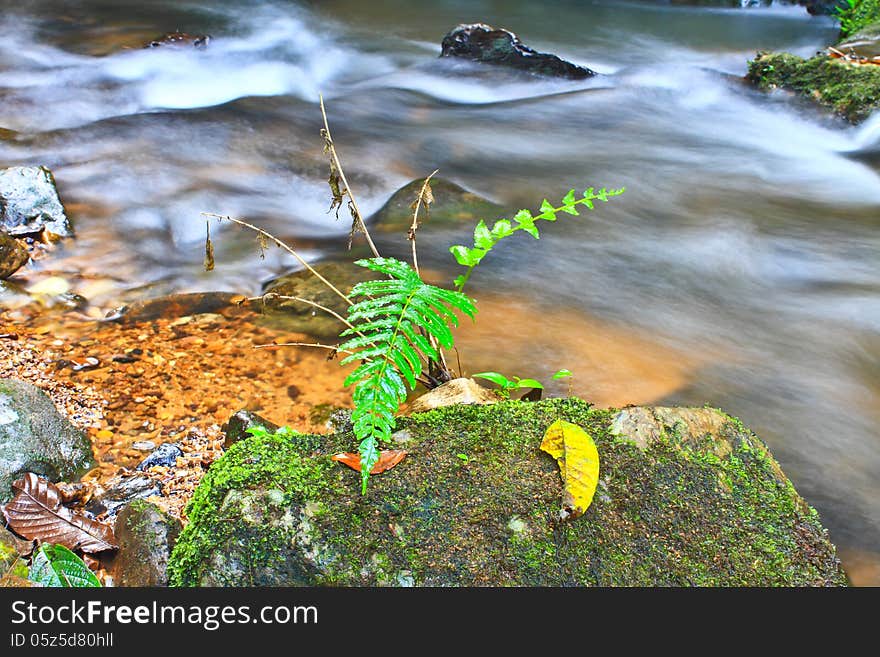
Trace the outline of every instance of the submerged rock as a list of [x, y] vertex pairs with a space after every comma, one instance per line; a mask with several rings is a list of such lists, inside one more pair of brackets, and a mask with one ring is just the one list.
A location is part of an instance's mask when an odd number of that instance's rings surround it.
[[126, 325], [150, 321], [162, 318], [180, 318], [198, 314], [233, 313], [239, 308], [234, 302], [242, 296], [228, 292], [199, 292], [195, 293], [177, 293], [155, 298], [142, 300], [117, 308], [106, 317], [104, 321], [114, 321]]
[[246, 433], [249, 428], [260, 426], [271, 432], [278, 430], [279, 426], [246, 409], [242, 409], [232, 415], [224, 427], [224, 448], [227, 449], [237, 442], [248, 437], [250, 434]]
[[17, 240], [0, 230], [0, 279], [5, 279], [11, 276], [29, 261], [29, 253]]
[[142, 500], [138, 500], [126, 505], [117, 515], [114, 532], [119, 548], [111, 569], [116, 585], [130, 587], [154, 587], [167, 586], [168, 581], [167, 567], [171, 552], [182, 528], [181, 522], [165, 513], [154, 505]]
[[545, 76], [573, 79], [582, 79], [597, 75], [594, 71], [566, 61], [555, 55], [538, 52], [523, 44], [517, 35], [505, 29], [498, 29], [482, 23], [458, 25], [443, 38], [441, 57], [457, 57], [484, 63], [503, 66]]
[[0, 501], [5, 501], [12, 496], [11, 484], [24, 473], [31, 472], [45, 477], [53, 482], [61, 480], [74, 481], [95, 465], [90, 442], [85, 434], [71, 424], [65, 417], [60, 414], [46, 393], [29, 383], [13, 379], [0, 379]]
[[[461, 223], [475, 223], [480, 219], [490, 220], [503, 216], [505, 211], [503, 207], [468, 190], [450, 181], [440, 178], [433, 178], [430, 183], [434, 200], [426, 211], [420, 208], [419, 217], [422, 230]], [[425, 179], [417, 179], [408, 183], [396, 191], [380, 210], [375, 213], [370, 220], [370, 226], [382, 231], [395, 231], [406, 234], [412, 223], [414, 209], [413, 204], [421, 190]]]
[[868, 25], [839, 43], [835, 48], [846, 55], [854, 55], [858, 57], [871, 59], [880, 56], [880, 22], [876, 22]]
[[[299, 301], [266, 297], [263, 309], [278, 319], [285, 330], [296, 331], [319, 337], [337, 336], [345, 327], [338, 319], [319, 309]], [[304, 269], [293, 273], [282, 276], [266, 284], [264, 288], [264, 294], [304, 298], [330, 309], [344, 317], [348, 307], [347, 303], [308, 270]], [[315, 270], [332, 283], [344, 294], [348, 295], [356, 283], [377, 278], [378, 274], [349, 262], [325, 262], [311, 265]]]
[[209, 35], [195, 35], [176, 31], [174, 32], [165, 34], [152, 40], [143, 47], [148, 48], [167, 47], [176, 48], [188, 48], [205, 49], [213, 37]]
[[48, 168], [40, 166], [0, 168], [0, 227], [12, 236], [34, 235], [45, 231], [50, 238], [73, 237], [73, 229], [58, 195], [53, 175]]
[[[366, 496], [360, 494], [359, 474], [330, 461], [333, 453], [350, 450], [356, 441], [350, 433], [336, 433], [317, 441], [310, 436], [249, 438], [234, 445], [205, 475], [187, 509], [189, 523], [176, 543], [169, 566], [171, 584], [187, 586], [259, 586], [322, 585], [512, 586], [846, 585], [846, 576], [816, 512], [799, 496], [763, 443], [735, 419], [712, 409], [650, 409], [596, 410], [577, 398], [448, 407], [399, 419], [400, 430], [407, 432], [407, 458], [393, 469], [371, 478]], [[547, 427], [559, 418], [582, 426], [594, 439], [601, 459], [598, 492], [585, 514], [574, 521], [558, 521], [563, 486], [556, 461], [538, 449]]]

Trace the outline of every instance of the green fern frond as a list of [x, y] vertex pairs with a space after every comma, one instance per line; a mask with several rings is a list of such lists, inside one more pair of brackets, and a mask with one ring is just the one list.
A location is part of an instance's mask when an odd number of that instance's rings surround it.
[[361, 360], [360, 365], [345, 379], [345, 386], [354, 384], [352, 422], [358, 440], [361, 463], [362, 492], [366, 491], [369, 474], [379, 457], [380, 441], [388, 441], [395, 427], [395, 415], [401, 403], [406, 400], [407, 388], [414, 389], [424, 361], [438, 358], [438, 353], [429, 340], [433, 337], [439, 345], [450, 348], [454, 342], [450, 327], [458, 326], [457, 310], [473, 319], [477, 311], [472, 300], [464, 294], [440, 288], [424, 283], [417, 272], [405, 262], [390, 258], [372, 258], [355, 261], [357, 265], [387, 275], [387, 280], [361, 282], [353, 287], [350, 298], [366, 297], [349, 307], [348, 320], [352, 326], [341, 334], [349, 339], [339, 346], [340, 351], [355, 352], [342, 360], [342, 365]]

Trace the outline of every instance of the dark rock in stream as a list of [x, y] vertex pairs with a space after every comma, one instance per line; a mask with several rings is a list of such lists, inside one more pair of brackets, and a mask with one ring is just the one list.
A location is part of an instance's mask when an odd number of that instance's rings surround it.
[[5, 501], [12, 496], [11, 484], [24, 473], [31, 472], [45, 477], [51, 481], [75, 481], [83, 474], [95, 466], [90, 443], [87, 436], [60, 414], [46, 393], [29, 383], [13, 379], [0, 379], [0, 501]]
[[[422, 230], [438, 227], [444, 227], [459, 223], [475, 223], [480, 219], [485, 219], [490, 224], [492, 219], [503, 216], [506, 211], [503, 207], [468, 190], [453, 182], [440, 178], [434, 178], [429, 182], [434, 200], [427, 210], [421, 209], [419, 215]], [[369, 220], [370, 227], [386, 232], [397, 231], [406, 234], [411, 225], [414, 211], [413, 204], [421, 190], [425, 179], [416, 179], [398, 189], [380, 209]]]
[[50, 239], [73, 237], [73, 229], [58, 195], [53, 175], [48, 168], [39, 166], [0, 168], [0, 227], [13, 236], [35, 235], [45, 232]]
[[227, 292], [198, 292], [173, 294], [157, 298], [141, 300], [118, 308], [107, 315], [103, 321], [114, 321], [126, 325], [150, 321], [162, 318], [177, 318], [199, 314], [234, 313], [239, 308], [234, 301], [242, 296]]
[[251, 434], [246, 433], [248, 429], [259, 426], [264, 428], [271, 432], [277, 431], [279, 426], [248, 410], [242, 409], [233, 414], [224, 426], [224, 448], [227, 449], [237, 442], [248, 437]]
[[177, 458], [183, 456], [183, 451], [180, 446], [175, 443], [165, 443], [161, 445], [135, 467], [137, 471], [144, 471], [155, 466], [161, 466], [170, 467], [176, 465]]
[[29, 257], [28, 251], [15, 238], [11, 237], [0, 229], [0, 279], [5, 279], [11, 276], [29, 261]]
[[141, 500], [137, 500], [126, 505], [117, 515], [114, 532], [119, 548], [110, 570], [117, 586], [134, 587], [156, 587], [168, 585], [167, 565], [178, 536], [183, 528], [179, 520], [170, 516], [151, 503]]
[[597, 75], [594, 71], [566, 61], [555, 55], [538, 52], [522, 43], [517, 35], [505, 29], [498, 29], [482, 23], [458, 25], [443, 38], [441, 57], [457, 57], [483, 63], [509, 67], [539, 75], [569, 79], [582, 79]]
[[161, 485], [146, 475], [137, 474], [119, 478], [108, 488], [91, 499], [85, 506], [85, 510], [92, 515], [113, 517], [125, 505], [135, 500], [161, 495], [162, 491]]
[[165, 34], [152, 40], [143, 47], [148, 48], [167, 47], [174, 48], [188, 48], [205, 49], [211, 40], [211, 35], [195, 35], [176, 31], [174, 32]]
[[[799, 495], [763, 442], [734, 418], [711, 408], [652, 408], [596, 409], [578, 398], [529, 402], [507, 401], [486, 405], [456, 405], [398, 418], [398, 438], [405, 430], [408, 455], [397, 467], [371, 478], [366, 495], [361, 494], [358, 472], [334, 463], [330, 457], [357, 444], [352, 434], [251, 437], [232, 446], [206, 473], [188, 505], [189, 523], [179, 537], [169, 564], [170, 584], [181, 586], [725, 586], [819, 586], [848, 584], [839, 559], [817, 514]], [[560, 521], [563, 487], [557, 462], [537, 448], [547, 428], [559, 418], [578, 425], [594, 439], [601, 460], [598, 487], [590, 508], [578, 519]]]

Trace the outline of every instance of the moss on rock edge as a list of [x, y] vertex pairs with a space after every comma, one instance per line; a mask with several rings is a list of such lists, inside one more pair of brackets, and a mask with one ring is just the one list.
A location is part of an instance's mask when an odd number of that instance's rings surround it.
[[[359, 495], [356, 473], [329, 460], [331, 454], [352, 448], [352, 435], [301, 436], [292, 441], [272, 437], [247, 439], [234, 445], [207, 473], [188, 507], [189, 523], [177, 543], [169, 566], [172, 585], [568, 585], [845, 585], [846, 577], [816, 513], [797, 494], [761, 441], [734, 419], [710, 409], [641, 409], [650, 429], [634, 442], [621, 418], [630, 411], [597, 410], [574, 397], [533, 403], [507, 402], [489, 406], [453, 406], [399, 419], [410, 455], [394, 469], [372, 479], [366, 496]], [[593, 436], [601, 457], [600, 486], [592, 505], [581, 519], [562, 523], [557, 520], [562, 485], [555, 461], [538, 450], [544, 430], [558, 418], [579, 424]]]

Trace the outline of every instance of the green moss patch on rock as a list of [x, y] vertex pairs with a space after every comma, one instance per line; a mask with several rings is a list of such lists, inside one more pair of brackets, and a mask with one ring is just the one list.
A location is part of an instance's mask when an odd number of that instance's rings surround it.
[[880, 66], [849, 64], [821, 55], [806, 59], [786, 53], [759, 52], [755, 59], [749, 62], [747, 78], [763, 90], [786, 89], [814, 99], [854, 123], [863, 120], [880, 105]]
[[[358, 474], [329, 460], [331, 455], [355, 445], [352, 435], [248, 438], [234, 445], [207, 473], [188, 507], [189, 523], [176, 544], [169, 567], [172, 585], [214, 585], [452, 585], [587, 585], [845, 585], [846, 577], [815, 511], [801, 499], [761, 441], [734, 419], [714, 409], [650, 409], [596, 410], [582, 400], [571, 398], [529, 403], [512, 401], [485, 406], [452, 406], [399, 419], [408, 436], [408, 457], [389, 472], [372, 477], [366, 496], [359, 495]], [[576, 521], [560, 522], [561, 480], [555, 461], [538, 449], [545, 429], [558, 418], [580, 425], [593, 436], [601, 458], [600, 483], [592, 506]]]

